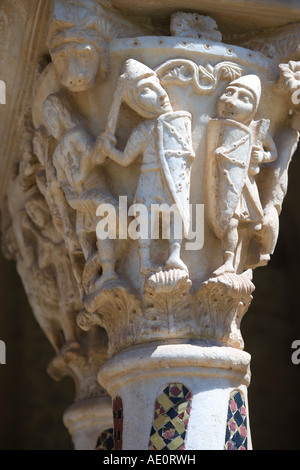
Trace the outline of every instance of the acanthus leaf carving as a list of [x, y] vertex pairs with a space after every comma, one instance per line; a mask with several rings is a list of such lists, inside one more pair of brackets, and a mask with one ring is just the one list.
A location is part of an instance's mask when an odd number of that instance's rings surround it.
[[116, 347], [125, 347], [139, 340], [140, 335], [141, 321], [142, 317], [141, 302], [138, 295], [126, 281], [106, 283], [96, 297], [85, 299], [84, 303], [84, 307], [78, 316], [77, 321], [80, 327], [85, 331], [89, 331], [91, 327], [98, 325], [103, 327], [107, 332], [110, 341], [109, 343], [108, 354], [110, 355], [116, 352]]
[[224, 342], [231, 346], [239, 349], [243, 349], [244, 345], [240, 330], [240, 326], [243, 316], [247, 311], [252, 300], [252, 294], [255, 288], [252, 282], [252, 270], [247, 270], [241, 276], [234, 273], [225, 273], [217, 277], [213, 277], [203, 283], [200, 289], [196, 293], [196, 298], [199, 303], [196, 310], [197, 324], [200, 331], [203, 336]]

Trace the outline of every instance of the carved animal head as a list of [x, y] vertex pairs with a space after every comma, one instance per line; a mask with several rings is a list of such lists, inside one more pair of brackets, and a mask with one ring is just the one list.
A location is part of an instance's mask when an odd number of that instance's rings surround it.
[[189, 37], [197, 39], [209, 40], [216, 41], [222, 41], [222, 34], [218, 30], [217, 23], [211, 17], [200, 15], [196, 13], [175, 12], [171, 17], [171, 21], [170, 28], [172, 36], [181, 37]]
[[107, 78], [109, 66], [108, 65], [107, 43], [102, 39], [96, 31], [90, 30], [81, 30], [77, 28], [69, 28], [56, 33], [49, 43], [50, 52], [57, 76], [61, 84], [73, 92], [80, 92], [88, 90], [95, 84], [97, 75], [102, 80]]

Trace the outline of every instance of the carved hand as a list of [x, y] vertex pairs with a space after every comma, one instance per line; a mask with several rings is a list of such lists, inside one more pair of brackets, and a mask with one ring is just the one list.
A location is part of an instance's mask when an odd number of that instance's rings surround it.
[[253, 146], [251, 159], [251, 163], [255, 164], [259, 164], [263, 162], [264, 158], [264, 153], [265, 155], [264, 149], [260, 146]]
[[253, 146], [251, 158], [251, 162], [249, 171], [252, 176], [259, 174], [260, 170], [259, 165], [264, 161], [264, 157], [265, 153], [262, 147], [260, 146]]
[[95, 156], [97, 164], [102, 164], [105, 162], [106, 158], [110, 156], [112, 152], [112, 149], [115, 147], [116, 143], [116, 138], [110, 134], [106, 133], [101, 133], [96, 142], [95, 152]]

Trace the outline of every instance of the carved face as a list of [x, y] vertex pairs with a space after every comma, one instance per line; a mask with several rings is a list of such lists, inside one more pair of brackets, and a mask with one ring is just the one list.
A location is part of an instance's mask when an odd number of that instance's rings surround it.
[[43, 114], [47, 128], [49, 132], [55, 139], [59, 140], [60, 134], [61, 136], [60, 116], [58, 110], [53, 106], [52, 106], [50, 102], [46, 101], [43, 106]]
[[234, 86], [229, 86], [221, 97], [218, 104], [218, 114], [220, 118], [231, 119], [241, 123], [245, 124], [249, 123], [252, 119], [255, 108], [255, 98], [253, 94], [248, 89], [240, 87]]
[[137, 100], [141, 108], [149, 114], [156, 116], [172, 111], [172, 107], [168, 95], [161, 85], [158, 78], [154, 76], [139, 80], [136, 90]]
[[84, 91], [90, 88], [94, 85], [99, 66], [99, 54], [96, 48], [91, 44], [83, 44], [72, 42], [68, 43], [65, 43], [51, 51], [51, 56], [58, 78], [62, 85], [74, 92], [79, 92]]
[[28, 215], [32, 221], [39, 229], [43, 229], [47, 227], [49, 223], [49, 214], [42, 209], [39, 205], [33, 202], [26, 204], [26, 208]]
[[73, 127], [77, 124], [72, 120], [72, 117], [66, 105], [61, 99], [54, 95], [50, 95], [43, 104], [42, 111], [46, 126], [48, 131], [56, 140], [60, 141], [63, 136], [67, 131]]

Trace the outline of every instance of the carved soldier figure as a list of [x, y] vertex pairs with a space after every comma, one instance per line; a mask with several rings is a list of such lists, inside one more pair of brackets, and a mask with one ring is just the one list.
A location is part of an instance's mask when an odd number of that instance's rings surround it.
[[[142, 164], [133, 204], [142, 204], [147, 207], [149, 217], [152, 205], [161, 206], [161, 212], [170, 212], [168, 208], [175, 205], [176, 211], [171, 218], [170, 224], [169, 257], [165, 265], [166, 269], [178, 269], [188, 271], [180, 256], [182, 240], [182, 235], [175, 234], [175, 222], [177, 214], [183, 226], [183, 236], [188, 236], [190, 217], [189, 211], [190, 179], [191, 164], [194, 158], [191, 134], [191, 115], [187, 112], [174, 112], [167, 94], [161, 85], [156, 73], [151, 69], [138, 61], [130, 59], [126, 64], [124, 72], [119, 79], [113, 103], [106, 133], [101, 135], [98, 142], [99, 154], [104, 154], [119, 164], [125, 167], [134, 162], [138, 157], [142, 155]], [[117, 121], [120, 107], [122, 102], [126, 103], [144, 119], [133, 131], [123, 152], [117, 149], [113, 122]], [[146, 239], [139, 238], [140, 272], [146, 274], [157, 270], [152, 261], [150, 252], [151, 248], [151, 233]], [[148, 227], [155, 226], [155, 221], [149, 220]]]
[[94, 147], [95, 143], [93, 137], [79, 124], [80, 120], [75, 114], [65, 96], [61, 94], [53, 94], [46, 99], [43, 105], [43, 113], [48, 130], [58, 143], [53, 154], [53, 164], [56, 170], [57, 178], [69, 205], [76, 212], [76, 231], [86, 263], [91, 264], [93, 272], [88, 290], [101, 287], [104, 282], [119, 279], [115, 270], [116, 256], [116, 241], [111, 239], [101, 240], [96, 239], [96, 227], [98, 220], [96, 213], [98, 206], [106, 203], [117, 207], [117, 202], [110, 192], [105, 174], [99, 164], [103, 162], [95, 159]]
[[219, 275], [225, 272], [236, 272], [238, 268], [235, 257], [240, 240], [239, 235], [241, 229], [246, 228], [248, 235], [248, 243], [251, 238], [259, 238], [264, 222], [264, 213], [256, 180], [256, 176], [259, 174], [261, 165], [275, 161], [277, 157], [277, 151], [272, 138], [268, 132], [269, 120], [254, 121], [257, 112], [261, 96], [261, 81], [256, 75], [248, 75], [231, 82], [221, 97], [218, 104], [218, 119], [212, 119], [209, 124], [208, 135], [207, 186], [207, 194], [206, 207], [210, 223], [217, 237], [222, 240], [223, 248], [223, 265], [215, 271], [213, 275]]

